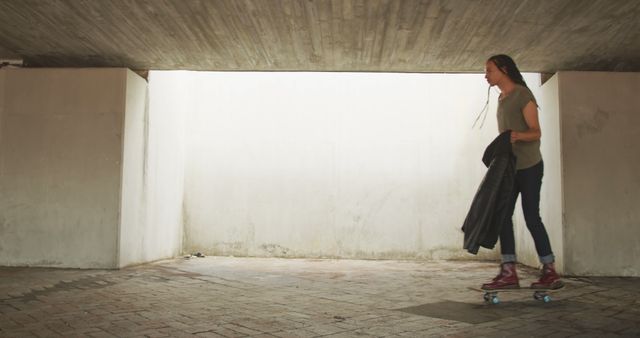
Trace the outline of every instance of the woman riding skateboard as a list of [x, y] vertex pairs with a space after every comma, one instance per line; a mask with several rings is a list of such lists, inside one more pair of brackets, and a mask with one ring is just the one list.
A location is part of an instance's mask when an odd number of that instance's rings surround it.
[[483, 290], [494, 290], [514, 288], [520, 287], [516, 269], [515, 241], [514, 236], [512, 217], [518, 195], [521, 196], [523, 212], [527, 227], [532, 235], [542, 268], [540, 279], [531, 284], [531, 288], [542, 289], [554, 289], [561, 288], [563, 284], [555, 270], [554, 263], [555, 259], [548, 236], [539, 214], [540, 193], [543, 174], [543, 164], [540, 148], [541, 129], [539, 125], [537, 103], [532, 93], [527, 86], [521, 74], [512, 58], [503, 54], [490, 57], [485, 63], [485, 77], [490, 86], [498, 86], [500, 93], [497, 114], [498, 128], [500, 133], [511, 129], [512, 150], [516, 158], [516, 175], [514, 189], [509, 202], [509, 215], [508, 220], [502, 228], [499, 238], [501, 246], [502, 261], [499, 273], [493, 280], [482, 285]]

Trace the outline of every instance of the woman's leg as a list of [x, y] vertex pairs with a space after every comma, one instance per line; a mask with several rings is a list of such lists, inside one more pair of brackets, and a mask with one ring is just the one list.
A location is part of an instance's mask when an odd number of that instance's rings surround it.
[[502, 263], [498, 275], [489, 282], [482, 285], [481, 289], [491, 290], [519, 288], [519, 281], [516, 270], [515, 240], [514, 237], [512, 217], [518, 194], [518, 190], [516, 185], [509, 201], [508, 219], [501, 230], [500, 236], [500, 240], [502, 259]]
[[544, 168], [542, 160], [539, 163], [532, 167], [518, 171], [516, 178], [519, 187], [521, 191], [522, 206], [523, 212], [527, 227], [533, 238], [538, 255], [541, 263], [546, 264], [554, 262], [554, 257], [547, 232], [539, 214], [540, 193]]
[[533, 238], [540, 261], [543, 264], [541, 276], [539, 280], [531, 284], [531, 288], [537, 288], [544, 289], [548, 288], [553, 289], [560, 288], [564, 285], [559, 276], [556, 272], [554, 264], [555, 258], [552, 251], [548, 235], [539, 215], [539, 210], [540, 192], [543, 174], [543, 163], [542, 161], [533, 167], [518, 172], [520, 181], [523, 211], [527, 226]]
[[519, 188], [517, 182], [514, 182], [514, 190], [510, 198], [509, 203], [508, 217], [507, 221], [502, 228], [499, 239], [500, 239], [501, 250], [502, 258], [502, 262], [506, 263], [511, 262], [516, 262], [515, 243], [513, 224], [512, 219], [519, 192]]

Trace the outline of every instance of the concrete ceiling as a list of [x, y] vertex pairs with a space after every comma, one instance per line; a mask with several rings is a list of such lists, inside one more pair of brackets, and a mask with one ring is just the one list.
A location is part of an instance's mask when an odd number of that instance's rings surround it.
[[640, 71], [640, 0], [423, 0], [94, 0], [0, 0], [0, 59], [23, 59], [26, 66], [44, 67], [126, 67], [139, 70], [150, 69], [300, 71], [482, 72], [487, 57], [496, 53], [507, 53], [514, 57], [522, 70], [551, 73], [562, 70]]

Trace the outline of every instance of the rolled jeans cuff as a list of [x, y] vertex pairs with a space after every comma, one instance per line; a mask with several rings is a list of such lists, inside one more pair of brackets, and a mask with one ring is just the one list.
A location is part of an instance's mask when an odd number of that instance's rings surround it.
[[502, 263], [515, 263], [516, 261], [516, 255], [514, 254], [503, 254], [502, 257]]
[[539, 257], [541, 263], [543, 264], [547, 264], [554, 263], [555, 261], [555, 256], [552, 254], [547, 255], [542, 257]]

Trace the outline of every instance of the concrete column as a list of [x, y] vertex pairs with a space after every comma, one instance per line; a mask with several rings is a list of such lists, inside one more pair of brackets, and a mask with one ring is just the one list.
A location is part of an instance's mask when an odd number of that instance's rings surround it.
[[[161, 176], [167, 169], [148, 168], [149, 153], [161, 153], [165, 145], [155, 133], [150, 146], [147, 100], [147, 83], [128, 69], [2, 69], [0, 73], [0, 265], [17, 266], [41, 266], [87, 268], [113, 268], [175, 256], [180, 253], [182, 221], [182, 160], [164, 160], [153, 164], [175, 168], [169, 178]], [[164, 199], [155, 196], [165, 191], [174, 192], [175, 197]], [[149, 215], [165, 215], [161, 220]]]
[[640, 207], [640, 149], [637, 145], [640, 135], [640, 73], [572, 72], [561, 72], [557, 74], [559, 87], [559, 102], [561, 121], [561, 138], [563, 175], [565, 264], [567, 273], [581, 275], [640, 276]]
[[4, 98], [2, 102], [0, 145], [0, 265], [17, 265], [89, 268], [112, 268], [117, 266], [116, 258], [120, 200], [122, 135], [125, 97], [125, 69], [7, 69], [0, 71], [4, 80]]

